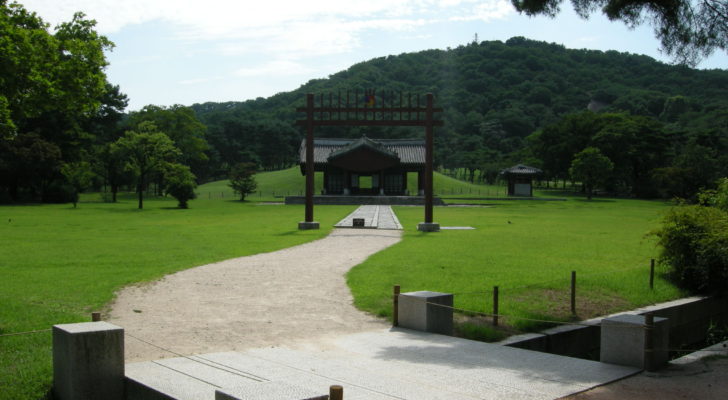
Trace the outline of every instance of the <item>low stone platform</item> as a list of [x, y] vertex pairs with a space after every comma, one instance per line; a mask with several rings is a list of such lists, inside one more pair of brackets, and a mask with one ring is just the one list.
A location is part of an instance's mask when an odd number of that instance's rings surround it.
[[[335, 227], [340, 228], [360, 228], [379, 229], [402, 230], [403, 228], [391, 207], [386, 205], [362, 205], [353, 212], [336, 224]], [[364, 219], [364, 227], [355, 227], [353, 223], [353, 219]]]
[[491, 399], [554, 399], [582, 391], [637, 373], [637, 368], [617, 366], [440, 335], [395, 328], [340, 337], [325, 343], [312, 344], [296, 349], [273, 347], [240, 352], [217, 353], [126, 365], [127, 389], [144, 399], [214, 399], [216, 389], [243, 388], [265, 382], [280, 382], [316, 393], [326, 393], [330, 385], [344, 386], [344, 398], [348, 400], [410, 399], [425, 400], [446, 399], [450, 400]]
[[[370, 196], [340, 195], [318, 195], [314, 197], [314, 205], [424, 205], [424, 196]], [[285, 199], [285, 204], [305, 204], [305, 196], [287, 196]], [[433, 205], [447, 205], [441, 198], [436, 196], [433, 199]]]

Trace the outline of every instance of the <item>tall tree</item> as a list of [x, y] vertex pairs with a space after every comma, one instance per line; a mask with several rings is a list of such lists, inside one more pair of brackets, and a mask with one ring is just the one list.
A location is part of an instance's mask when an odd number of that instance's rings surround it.
[[179, 157], [180, 152], [169, 137], [163, 133], [158, 131], [157, 127], [151, 122], [142, 122], [135, 131], [128, 131], [116, 143], [113, 151], [122, 155], [126, 161], [126, 168], [134, 174], [137, 180], [138, 208], [143, 209], [143, 193], [148, 183], [149, 176], [154, 172], [162, 172], [167, 163], [175, 161]]
[[[21, 189], [32, 195], [38, 192], [37, 181], [60, 182], [62, 178], [59, 169], [60, 161], [68, 163], [81, 161], [90, 151], [94, 136], [87, 128], [87, 122], [97, 114], [109, 89], [104, 71], [107, 64], [104, 52], [113, 49], [113, 43], [94, 30], [96, 22], [85, 18], [84, 14], [77, 12], [69, 22], [61, 23], [52, 34], [47, 25], [37, 14], [27, 11], [21, 4], [0, 0], [0, 146], [12, 150], [0, 153], [0, 182], [15, 199]], [[35, 164], [29, 177], [28, 171], [12, 168], [26, 162], [29, 157], [42, 158], [47, 161], [55, 159], [59, 162]], [[43, 148], [42, 156], [36, 152]]]
[[136, 112], [130, 113], [128, 122], [131, 129], [135, 129], [144, 122], [152, 122], [162, 132], [169, 136], [181, 153], [179, 161], [183, 164], [191, 167], [193, 173], [199, 176], [205, 172], [204, 167], [208, 159], [206, 152], [209, 148], [206, 138], [207, 130], [206, 126], [199, 121], [191, 108], [180, 105], [174, 105], [170, 107], [148, 105]]

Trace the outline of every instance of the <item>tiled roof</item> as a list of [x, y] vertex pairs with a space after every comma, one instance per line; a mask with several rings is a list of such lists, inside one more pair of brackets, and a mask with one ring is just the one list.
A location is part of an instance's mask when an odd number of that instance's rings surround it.
[[537, 175], [542, 173], [542, 170], [537, 168], [524, 165], [520, 164], [515, 166], [501, 171], [501, 174], [506, 175]]
[[[407, 164], [424, 165], [425, 161], [425, 144], [424, 140], [416, 139], [368, 139], [369, 141], [377, 143], [389, 151], [396, 153], [402, 164]], [[327, 164], [329, 156], [335, 152], [343, 150], [353, 143], [363, 139], [316, 138], [314, 140], [314, 164]], [[299, 152], [300, 156], [300, 164], [305, 164], [306, 147], [304, 138], [301, 143]]]

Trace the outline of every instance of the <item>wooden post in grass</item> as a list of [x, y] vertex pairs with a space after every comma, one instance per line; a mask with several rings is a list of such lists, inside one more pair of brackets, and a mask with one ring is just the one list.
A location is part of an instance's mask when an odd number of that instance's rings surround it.
[[655, 263], [655, 259], [651, 259], [650, 268], [650, 274], [649, 285], [651, 290], [654, 289], [654, 275]]
[[499, 305], [498, 301], [499, 293], [499, 288], [498, 286], [494, 286], [493, 291], [493, 326], [498, 326], [498, 321]]
[[572, 315], [576, 315], [576, 271], [572, 271], [571, 274], [571, 311]]
[[343, 387], [339, 385], [331, 385], [330, 388], [329, 400], [343, 400]]
[[394, 327], [398, 326], [398, 299], [400, 292], [400, 285], [394, 285], [393, 290], [393, 325]]
[[101, 316], [100, 312], [92, 312], [91, 317], [92, 315], [92, 322], [97, 322], [101, 321]]

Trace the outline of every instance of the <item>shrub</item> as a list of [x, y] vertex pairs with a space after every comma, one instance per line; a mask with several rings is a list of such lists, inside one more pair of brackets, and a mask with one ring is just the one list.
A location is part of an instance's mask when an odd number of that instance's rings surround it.
[[680, 287], [686, 289], [693, 293], [713, 293], [726, 292], [728, 288], [728, 213], [716, 207], [708, 207], [696, 205], [683, 205], [671, 209], [663, 220], [662, 227], [653, 232], [659, 239], [658, 243], [662, 247], [660, 261], [670, 267], [670, 278]]
[[195, 175], [191, 172], [189, 167], [181, 164], [169, 164], [166, 168], [164, 177], [166, 182], [165, 191], [174, 197], [178, 200], [178, 207], [184, 209], [188, 208], [188, 201], [196, 198], [195, 189], [197, 185], [195, 181]]

